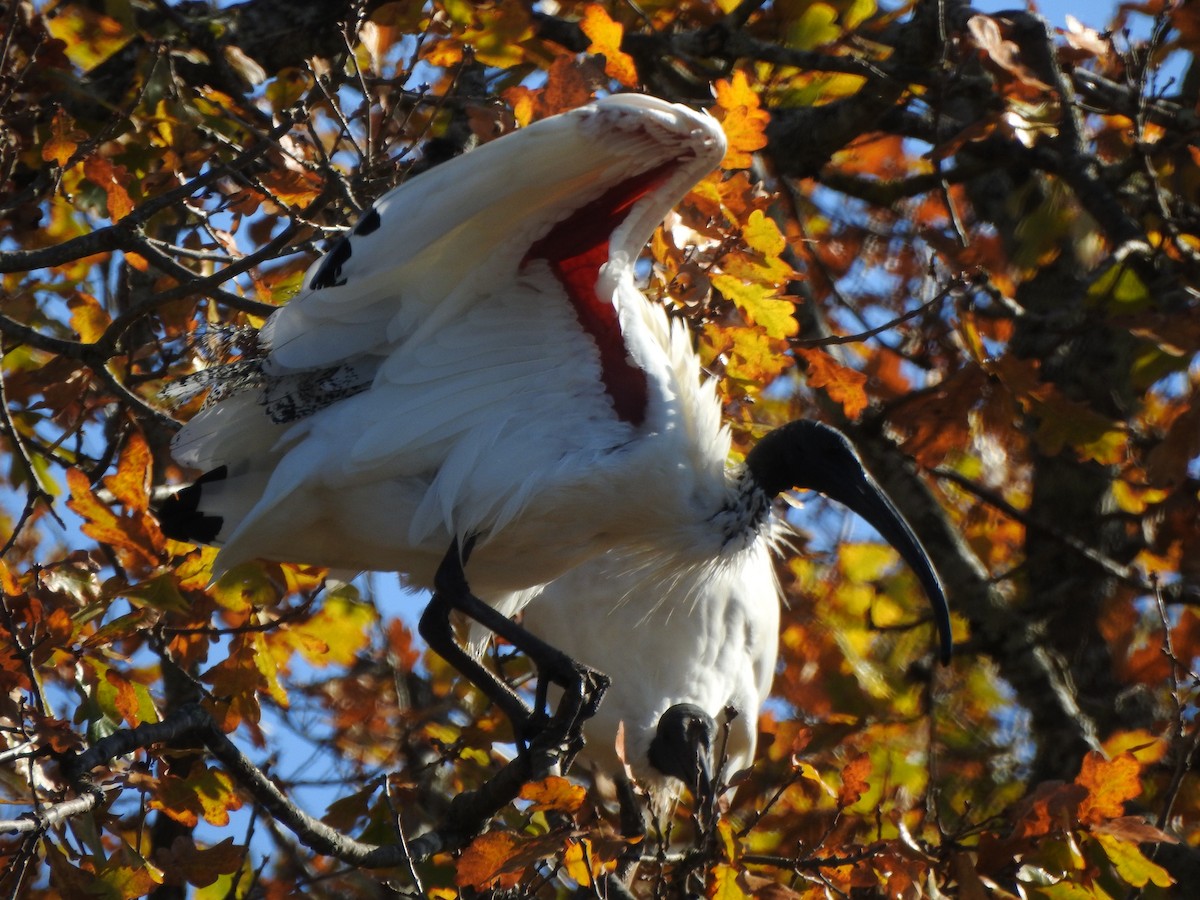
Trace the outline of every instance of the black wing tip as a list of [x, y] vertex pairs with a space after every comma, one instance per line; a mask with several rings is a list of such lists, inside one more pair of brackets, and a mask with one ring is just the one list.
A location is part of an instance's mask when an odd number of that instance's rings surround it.
[[204, 484], [224, 479], [227, 475], [227, 468], [222, 466], [204, 474], [195, 482], [167, 498], [156, 511], [160, 529], [165, 536], [174, 540], [203, 544], [214, 543], [224, 522], [222, 517], [203, 513], [200, 508]]

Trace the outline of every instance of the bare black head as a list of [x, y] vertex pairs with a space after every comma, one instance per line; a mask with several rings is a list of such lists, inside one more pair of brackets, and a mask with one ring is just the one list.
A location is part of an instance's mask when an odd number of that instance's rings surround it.
[[918, 577], [931, 604], [941, 643], [940, 659], [944, 664], [950, 660], [952, 637], [948, 604], [939, 578], [925, 550], [903, 517], [867, 471], [848, 438], [838, 430], [818, 422], [797, 420], [770, 432], [747, 454], [746, 465], [756, 484], [770, 496], [796, 488], [815, 490], [840, 503], [863, 518], [899, 552]]
[[649, 762], [659, 773], [681, 779], [699, 799], [708, 797], [712, 790], [712, 742], [717, 729], [714, 719], [698, 706], [686, 702], [669, 707], [660, 717], [656, 732], [648, 751]]

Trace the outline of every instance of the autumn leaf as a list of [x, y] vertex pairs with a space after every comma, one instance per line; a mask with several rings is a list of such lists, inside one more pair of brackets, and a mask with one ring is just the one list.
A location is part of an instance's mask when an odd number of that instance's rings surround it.
[[842, 785], [838, 792], [837, 800], [839, 809], [845, 809], [856, 803], [866, 792], [870, 787], [867, 779], [871, 772], [871, 760], [868, 754], [863, 753], [858, 755], [844, 766], [841, 771]]
[[141, 564], [151, 566], [157, 564], [156, 548], [161, 547], [162, 537], [157, 532], [157, 527], [148, 522], [147, 514], [137, 512], [118, 517], [110, 508], [99, 502], [92, 491], [86, 475], [78, 469], [72, 468], [67, 470], [67, 481], [71, 496], [66, 505], [85, 520], [82, 529], [85, 534], [116, 549], [126, 557], [128, 565]]
[[605, 866], [601, 860], [597, 858], [592, 842], [587, 838], [569, 841], [562, 858], [563, 863], [569, 877], [573, 879], [576, 883], [584, 887], [595, 884], [597, 879], [605, 872]]
[[298, 170], [279, 166], [259, 175], [259, 182], [278, 200], [284, 205], [290, 207], [303, 207], [312, 203], [320, 194], [324, 184], [320, 177], [306, 170]]
[[1140, 796], [1142, 789], [1140, 778], [1141, 767], [1132, 753], [1125, 753], [1110, 760], [1106, 760], [1094, 750], [1085, 756], [1079, 776], [1075, 780], [1076, 784], [1087, 789], [1088, 794], [1081, 804], [1078, 815], [1080, 821], [1084, 823], [1099, 823], [1106, 820], [1122, 817], [1125, 812], [1125, 802]]
[[190, 827], [196, 826], [201, 818], [211, 825], [223, 826], [228, 824], [230, 812], [240, 809], [242, 804], [230, 778], [222, 771], [200, 765], [185, 778], [170, 774], [162, 775], [149, 801], [150, 808], [160, 810], [173, 819]]
[[85, 159], [83, 168], [85, 176], [105, 192], [107, 199], [107, 210], [110, 219], [115, 223], [133, 211], [134, 204], [127, 190], [130, 177], [128, 170], [123, 166], [115, 165], [109, 160], [94, 153]]
[[463, 852], [456, 863], [455, 882], [458, 886], [480, 889], [492, 888], [507, 889], [519, 884], [527, 867], [556, 852], [560, 844], [555, 840], [550, 841], [527, 838], [514, 832], [505, 830], [494, 830], [479, 836]]
[[610, 18], [603, 6], [593, 3], [585, 7], [583, 16], [579, 24], [581, 29], [591, 42], [587, 50], [588, 53], [605, 56], [605, 73], [626, 87], [632, 88], [637, 86], [638, 80], [634, 59], [620, 49], [624, 31], [623, 26]]
[[370, 629], [377, 618], [373, 607], [341, 592], [336, 592], [328, 596], [319, 611], [305, 622], [289, 626], [286, 633], [288, 641], [314, 666], [338, 665], [345, 666], [354, 662], [358, 653], [369, 644]]
[[756, 209], [751, 212], [742, 230], [742, 236], [748, 247], [768, 258], [777, 257], [786, 249], [786, 240], [775, 221], [761, 211]]
[[134, 32], [128, 29], [117, 19], [101, 13], [83, 4], [65, 4], [62, 9], [57, 9], [55, 15], [45, 20], [49, 32], [62, 42], [71, 61], [86, 72], [100, 65], [122, 49], [134, 36]]
[[193, 886], [202, 887], [215, 883], [221, 875], [236, 873], [246, 860], [247, 851], [246, 847], [235, 844], [233, 838], [229, 837], [209, 847], [199, 847], [190, 836], [181, 836], [175, 838], [168, 849], [160, 849], [155, 858], [156, 863], [163, 869], [177, 874]]
[[115, 473], [104, 478], [104, 484], [117, 500], [130, 511], [143, 513], [149, 510], [149, 494], [152, 460], [152, 456], [147, 442], [139, 431], [132, 431], [122, 447]]
[[808, 50], [831, 43], [839, 38], [842, 32], [837, 25], [838, 13], [830, 4], [819, 2], [803, 5], [803, 11], [799, 17], [788, 23], [786, 34], [786, 42], [788, 46], [803, 50]]
[[711, 900], [744, 900], [748, 895], [742, 886], [739, 870], [727, 864], [723, 863], [715, 866], [711, 869], [706, 889], [706, 896]]
[[866, 407], [868, 402], [865, 390], [866, 376], [862, 373], [837, 363], [827, 352], [818, 348], [799, 348], [796, 355], [804, 361], [807, 381], [811, 387], [823, 389], [833, 400], [841, 404], [846, 416], [851, 419], [856, 419]]
[[719, 274], [712, 277], [712, 285], [742, 310], [751, 322], [759, 326], [767, 336], [782, 339], [795, 334], [799, 327], [794, 317], [795, 309], [792, 301], [779, 298], [777, 289], [769, 285], [750, 283], [726, 274]]
[[559, 776], [551, 776], [541, 781], [529, 783], [523, 786], [519, 795], [521, 799], [531, 801], [530, 811], [541, 811], [554, 810], [569, 814], [576, 812], [582, 807], [587, 794], [583, 787]]
[[71, 312], [70, 325], [83, 343], [94, 343], [102, 337], [111, 321], [111, 317], [92, 295], [79, 291], [67, 302]]
[[1131, 886], [1140, 888], [1150, 884], [1165, 888], [1175, 884], [1174, 880], [1166, 870], [1146, 857], [1135, 843], [1108, 833], [1096, 833], [1094, 838], [1104, 851], [1122, 879]]
[[731, 80], [719, 79], [715, 85], [717, 106], [713, 113], [721, 124], [727, 138], [728, 148], [721, 165], [726, 169], [748, 168], [752, 161], [752, 153], [765, 147], [767, 143], [765, 129], [770, 117], [768, 112], [761, 108], [761, 103], [756, 92], [752, 90], [743, 71], [736, 70]]
[[66, 165], [70, 161], [78, 146], [77, 142], [85, 137], [85, 133], [74, 128], [74, 121], [66, 111], [60, 107], [55, 111], [51, 126], [51, 137], [42, 145], [41, 156], [44, 161], [57, 163], [60, 167]]

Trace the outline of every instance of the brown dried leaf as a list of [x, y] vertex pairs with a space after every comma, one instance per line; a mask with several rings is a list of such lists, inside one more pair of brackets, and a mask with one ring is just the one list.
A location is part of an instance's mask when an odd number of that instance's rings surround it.
[[869, 755], [864, 753], [858, 755], [844, 766], [841, 771], [842, 783], [837, 800], [839, 809], [845, 809], [855, 803], [871, 788], [867, 779], [871, 772], [871, 761]]

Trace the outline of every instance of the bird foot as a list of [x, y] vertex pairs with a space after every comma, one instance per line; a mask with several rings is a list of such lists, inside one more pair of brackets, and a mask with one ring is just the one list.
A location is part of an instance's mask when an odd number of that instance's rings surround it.
[[[525, 720], [518, 736], [519, 743], [527, 745], [548, 730], [564, 736], [562, 762], [565, 771], [583, 745], [582, 724], [597, 712], [600, 703], [612, 680], [607, 675], [560, 654], [544, 668], [539, 668], [538, 685], [533, 713]], [[562, 697], [552, 717], [548, 714], [546, 694], [549, 682], [563, 687]]]

